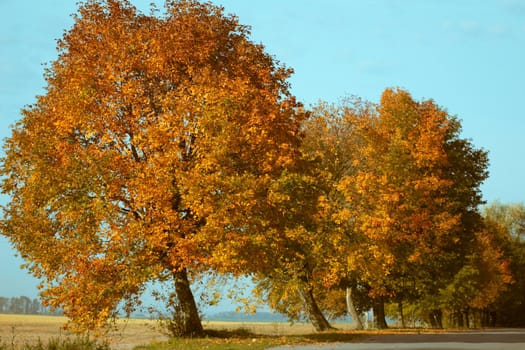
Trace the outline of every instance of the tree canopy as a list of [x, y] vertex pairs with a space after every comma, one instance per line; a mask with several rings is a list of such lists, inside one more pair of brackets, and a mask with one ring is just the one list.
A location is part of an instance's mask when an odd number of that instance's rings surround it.
[[61, 308], [81, 328], [97, 327], [114, 315], [120, 302], [125, 299], [128, 312], [133, 309], [146, 282], [173, 278], [177, 295], [188, 325], [181, 333], [198, 333], [202, 331], [188, 282], [187, 272], [209, 268], [213, 265], [237, 267], [234, 255], [247, 244], [244, 232], [254, 229], [260, 208], [271, 179], [293, 164], [298, 140], [299, 105], [289, 93], [287, 79], [291, 72], [265, 53], [263, 47], [250, 41], [248, 28], [239, 24], [235, 16], [224, 16], [222, 8], [193, 1], [168, 1], [163, 16], [141, 15], [128, 1], [91, 1], [81, 3], [73, 26], [58, 43], [59, 55], [46, 72], [47, 90], [34, 104], [26, 108], [5, 145], [6, 155], [2, 160], [3, 192], [12, 197], [5, 209], [2, 230], [27, 262], [31, 272], [42, 280], [43, 297], [49, 304]]

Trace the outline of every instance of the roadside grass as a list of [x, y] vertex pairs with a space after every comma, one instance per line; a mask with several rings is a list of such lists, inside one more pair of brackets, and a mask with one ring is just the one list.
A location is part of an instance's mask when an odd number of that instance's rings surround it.
[[348, 342], [356, 339], [361, 335], [344, 331], [338, 331], [306, 334], [302, 335], [286, 335], [278, 336], [255, 334], [244, 328], [232, 330], [206, 330], [207, 337], [203, 338], [189, 339], [179, 338], [173, 339], [163, 342], [158, 342], [135, 347], [134, 350], [198, 350], [202, 349], [213, 350], [241, 350], [245, 349], [256, 350], [262, 350], [277, 346], [288, 345], [311, 344], [315, 344], [337, 342]]
[[205, 339], [196, 339], [192, 340], [186, 339], [174, 339], [167, 342], [150, 344], [145, 346], [140, 346], [133, 348], [136, 350], [199, 350], [203, 349], [212, 350], [242, 350], [246, 349], [257, 350], [264, 350], [278, 345], [287, 344], [281, 342], [269, 339], [256, 339], [255, 340], [234, 338], [228, 339], [203, 338]]
[[277, 346], [290, 345], [303, 345], [308, 344], [319, 345], [328, 343], [349, 342], [353, 342], [362, 337], [366, 336], [384, 334], [407, 334], [430, 333], [442, 333], [446, 330], [424, 329], [403, 329], [391, 328], [383, 330], [365, 330], [361, 331], [349, 330], [335, 330], [323, 332], [316, 332], [301, 334], [273, 335], [254, 333], [244, 327], [232, 330], [206, 330], [207, 337], [203, 338], [189, 339], [179, 338], [161, 342], [156, 342], [145, 345], [134, 347], [133, 350], [198, 350], [202, 349], [213, 350], [241, 350], [245, 349], [258, 350], [262, 350]]

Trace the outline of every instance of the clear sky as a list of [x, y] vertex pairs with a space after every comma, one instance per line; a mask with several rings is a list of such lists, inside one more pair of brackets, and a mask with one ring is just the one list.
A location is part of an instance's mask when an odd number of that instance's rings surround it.
[[[376, 103], [385, 87], [400, 87], [408, 90], [416, 99], [431, 98], [463, 121], [463, 136], [472, 140], [475, 145], [490, 151], [490, 177], [482, 187], [486, 201], [519, 202], [525, 201], [525, 136], [525, 0], [221, 0], [213, 0], [215, 4], [223, 5], [228, 13], [235, 13], [243, 24], [252, 25], [252, 40], [265, 45], [268, 52], [296, 71], [291, 81], [293, 93], [308, 106], [320, 99], [333, 102], [346, 95], [356, 95]], [[76, 0], [0, 0], [0, 136], [2, 140], [10, 134], [10, 126], [18, 119], [20, 108], [33, 102], [35, 96], [43, 91], [42, 64], [56, 58], [55, 41], [73, 23], [70, 14], [76, 11]], [[36, 295], [36, 281], [18, 268], [21, 263], [5, 238], [0, 237], [0, 296]], [[150, 0], [131, 0], [141, 11], [148, 12]], [[163, 1], [157, 2], [162, 7]]]

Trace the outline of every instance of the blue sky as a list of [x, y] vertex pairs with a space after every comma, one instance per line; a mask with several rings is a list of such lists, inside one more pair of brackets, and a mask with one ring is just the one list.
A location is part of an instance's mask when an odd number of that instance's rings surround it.
[[[525, 109], [522, 104], [525, 100], [525, 0], [236, 0], [214, 0], [215, 4], [223, 5], [228, 13], [235, 13], [242, 23], [252, 26], [252, 40], [265, 45], [268, 52], [296, 71], [291, 81], [293, 93], [308, 106], [320, 99], [333, 102], [346, 95], [355, 95], [376, 102], [386, 87], [401, 87], [410, 91], [416, 99], [431, 98], [463, 121], [463, 136], [472, 140], [475, 145], [490, 151], [490, 177], [481, 188], [487, 201], [498, 199], [504, 202], [522, 202], [525, 198], [523, 182], [525, 178]], [[33, 102], [35, 96], [43, 91], [42, 64], [56, 58], [55, 41], [73, 23], [70, 14], [75, 12], [77, 0], [0, 0], [0, 138], [10, 135], [10, 126], [18, 119], [20, 108]], [[3, 236], [0, 240], [0, 296], [36, 295], [36, 281], [18, 268], [21, 263]], [[150, 0], [131, 0], [133, 4], [147, 13]], [[164, 2], [156, 1], [161, 7]]]

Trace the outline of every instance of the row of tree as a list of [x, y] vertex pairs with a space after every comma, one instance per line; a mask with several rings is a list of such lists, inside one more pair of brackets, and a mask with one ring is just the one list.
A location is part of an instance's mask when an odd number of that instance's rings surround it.
[[26, 296], [14, 297], [0, 297], [0, 314], [21, 314], [44, 315], [48, 315], [53, 314], [57, 315], [61, 314], [59, 310], [52, 311], [43, 307], [39, 299], [35, 298], [32, 299]]
[[[525, 232], [525, 206], [521, 204], [505, 204], [494, 202], [482, 208], [482, 230], [475, 234], [482, 243], [469, 248], [469, 253], [463, 256], [463, 263], [457, 264], [461, 267], [452, 274], [453, 278], [439, 287], [435, 294], [427, 295], [421, 294], [416, 283], [403, 285], [401, 292], [397, 290], [388, 298], [387, 315], [399, 326], [467, 327], [486, 327], [490, 326], [521, 327], [525, 325], [524, 309], [525, 289], [523, 271], [525, 271], [525, 243], [522, 237]], [[366, 292], [357, 297], [358, 308], [366, 309], [369, 305]], [[342, 296], [340, 291], [338, 299], [333, 305], [337, 305], [339, 313], [345, 312], [341, 309]], [[436, 273], [435, 277], [442, 277], [442, 273]], [[458, 253], [461, 249], [455, 249], [454, 253]]]
[[153, 280], [173, 284], [166, 300], [174, 315], [170, 326], [175, 335], [192, 336], [204, 334], [190, 284], [205, 274], [251, 276], [256, 284], [256, 296], [292, 319], [306, 317], [320, 331], [331, 327], [326, 315], [338, 315], [349, 310], [357, 321], [359, 312], [372, 306], [377, 327], [385, 327], [385, 302], [395, 303], [401, 319], [416, 307], [429, 325], [443, 326], [443, 314], [452, 314], [460, 325], [469, 309], [487, 313], [510, 284], [518, 279], [508, 254], [516, 247], [498, 219], [485, 220], [479, 210], [482, 200], [479, 186], [487, 177], [488, 154], [461, 137], [461, 123], [431, 100], [415, 101], [406, 90], [386, 89], [378, 104], [348, 98], [335, 105], [321, 103], [307, 111], [291, 94], [287, 80], [292, 72], [249, 40], [249, 29], [217, 6], [192, 0], [168, 1], [163, 15], [141, 14], [125, 0], [87, 0], [81, 4], [73, 26], [58, 43], [59, 55], [46, 72], [47, 89], [32, 106], [26, 107], [6, 142], [1, 167], [3, 193], [10, 196], [0, 228], [27, 262], [29, 271], [42, 280], [41, 295], [46, 306], [62, 308], [76, 330], [97, 329], [122, 310], [130, 314], [141, 302], [140, 296]]
[[[488, 304], [485, 310], [489, 311], [492, 316], [492, 325], [503, 326], [521, 327], [525, 326], [525, 207], [524, 203], [505, 204], [498, 202], [494, 202], [484, 207], [482, 211], [484, 222], [487, 228], [493, 235], [495, 242], [500, 248], [498, 254], [501, 254], [500, 260], [503, 260], [511, 274], [511, 283], [504, 286], [499, 286], [499, 294], [495, 296], [495, 288], [493, 287], [493, 302]], [[485, 274], [486, 269], [479, 272], [480, 277], [486, 278], [486, 284], [491, 283], [497, 283], [497, 281], [489, 281]], [[467, 303], [466, 312], [469, 306], [472, 310], [472, 303]], [[463, 325], [468, 326], [468, 317]], [[492, 253], [489, 251], [482, 254], [487, 254]], [[470, 290], [474, 287], [469, 286]]]

